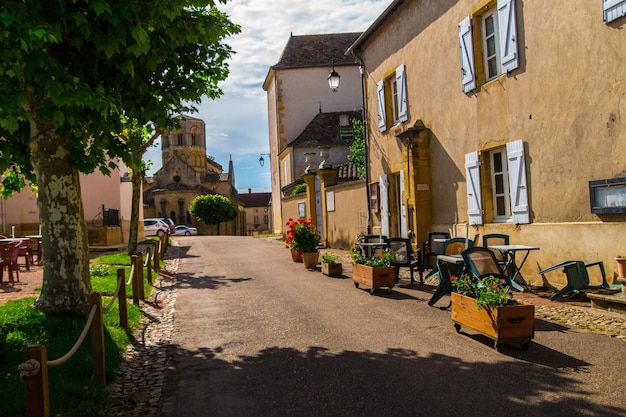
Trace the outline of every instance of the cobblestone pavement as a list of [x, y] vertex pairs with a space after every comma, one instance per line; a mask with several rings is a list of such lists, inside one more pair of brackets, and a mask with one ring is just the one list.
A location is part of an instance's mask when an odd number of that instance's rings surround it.
[[[163, 385], [165, 372], [168, 365], [166, 353], [173, 334], [176, 296], [176, 272], [178, 268], [177, 247], [169, 247], [166, 266], [155, 283], [153, 294], [142, 306], [144, 316], [140, 327], [133, 335], [133, 342], [125, 353], [125, 360], [119, 378], [109, 385], [109, 391], [115, 400], [113, 406], [105, 415], [117, 417], [156, 417]], [[599, 333], [626, 341], [626, 315], [611, 313], [578, 305], [554, 303], [535, 295], [527, 295], [524, 301], [535, 304], [535, 317], [556, 322], [571, 327]]]

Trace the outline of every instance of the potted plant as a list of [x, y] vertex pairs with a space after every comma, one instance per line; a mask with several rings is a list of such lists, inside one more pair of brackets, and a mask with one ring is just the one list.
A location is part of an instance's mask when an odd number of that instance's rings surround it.
[[328, 252], [322, 253], [321, 262], [321, 270], [323, 274], [332, 277], [340, 277], [342, 274], [342, 264], [337, 262], [337, 256]]
[[287, 227], [286, 238], [286, 246], [292, 250], [292, 254], [300, 255], [306, 268], [310, 269], [315, 268], [318, 262], [319, 258], [318, 246], [320, 241], [320, 236], [314, 224], [313, 218], [308, 220], [302, 219], [294, 220], [290, 218], [286, 223]]
[[357, 289], [360, 284], [370, 287], [370, 293], [373, 294], [377, 288], [383, 287], [387, 287], [387, 293], [391, 293], [392, 288], [395, 284], [395, 271], [391, 264], [395, 257], [393, 251], [388, 248], [383, 249], [380, 255], [368, 257], [363, 254], [361, 247], [357, 244], [351, 248], [351, 262], [353, 265], [352, 278]]
[[451, 276], [450, 281], [455, 290], [451, 295], [452, 313], [451, 317], [455, 324], [456, 331], [460, 333], [461, 325], [465, 325], [494, 340], [494, 346], [497, 350], [504, 340], [519, 340], [522, 348], [527, 349], [534, 334], [534, 306], [514, 300], [509, 286], [500, 278], [491, 275], [478, 280], [469, 274], [465, 274], [460, 277]]
[[615, 258], [615, 260], [617, 264], [617, 269], [618, 277], [621, 278], [626, 278], [626, 256], [620, 255]]

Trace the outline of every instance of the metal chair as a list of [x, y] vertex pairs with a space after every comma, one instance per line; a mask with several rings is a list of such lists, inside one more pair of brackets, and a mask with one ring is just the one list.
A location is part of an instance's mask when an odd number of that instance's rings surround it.
[[[553, 301], [564, 296], [568, 295], [572, 296], [579, 293], [592, 292], [603, 292], [612, 293], [620, 291], [622, 285], [616, 284], [609, 284], [606, 280], [605, 270], [602, 261], [586, 264], [582, 261], [567, 261], [552, 266], [539, 272], [541, 275], [554, 270], [562, 268], [567, 278], [567, 282], [566, 286], [551, 296], [550, 300]], [[594, 266], [598, 266], [601, 274], [602, 282], [600, 285], [590, 285], [588, 268]]]
[[393, 238], [387, 238], [387, 246], [394, 252], [395, 259], [391, 264], [395, 269], [395, 282], [398, 283], [399, 279], [399, 270], [403, 267], [409, 268], [410, 272], [410, 284], [412, 288], [414, 284], [414, 268], [418, 270], [420, 278], [420, 283], [423, 284], [423, 280], [422, 269], [420, 259], [419, 248], [417, 252], [413, 251], [410, 239], [395, 237]]
[[518, 291], [523, 292], [524, 290], [519, 284], [509, 278], [504, 272], [493, 251], [483, 247], [474, 247], [466, 250], [461, 253], [466, 266], [470, 273], [479, 279], [488, 276], [494, 276], [503, 279], [508, 286]]
[[447, 232], [429, 232], [427, 241], [423, 242], [421, 254], [422, 257], [421, 262], [422, 267], [422, 271], [430, 266], [431, 262], [431, 258], [444, 253], [444, 244], [446, 240], [450, 239], [450, 234]]
[[[360, 242], [366, 245], [361, 246], [363, 251], [364, 256], [368, 257], [372, 257], [380, 254], [383, 248], [387, 246], [387, 236], [381, 235], [366, 235], [362, 237]], [[366, 246], [368, 245], [377, 245], [375, 246]]]
[[[510, 240], [509, 235], [503, 234], [494, 233], [490, 234], [483, 235], [483, 242], [482, 246], [486, 248], [490, 246], [499, 245], [509, 245]], [[503, 253], [499, 251], [493, 251], [496, 257], [501, 265], [506, 265], [506, 259], [504, 259]]]

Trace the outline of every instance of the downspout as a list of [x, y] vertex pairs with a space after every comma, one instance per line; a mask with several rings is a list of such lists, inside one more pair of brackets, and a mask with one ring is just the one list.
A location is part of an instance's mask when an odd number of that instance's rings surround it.
[[366, 113], [366, 87], [365, 82], [366, 84], [365, 70], [362, 59], [356, 53], [352, 48], [348, 52], [356, 59], [359, 64], [359, 69], [361, 81], [361, 91], [362, 107], [363, 111], [362, 116], [364, 145], [365, 163], [365, 176], [366, 186], [367, 208], [367, 235], [371, 234], [371, 202], [370, 189], [369, 185], [370, 183], [368, 143], [368, 129]]

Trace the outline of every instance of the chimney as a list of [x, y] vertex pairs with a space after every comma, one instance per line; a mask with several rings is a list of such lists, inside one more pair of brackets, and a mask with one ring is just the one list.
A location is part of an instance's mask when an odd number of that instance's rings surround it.
[[250, 195], [251, 191], [251, 188], [248, 188], [248, 192]]

